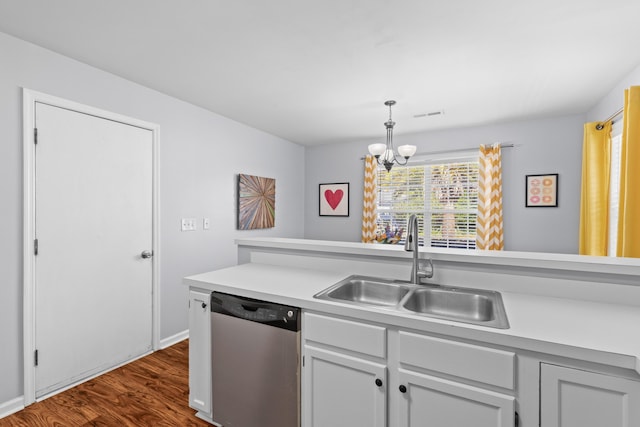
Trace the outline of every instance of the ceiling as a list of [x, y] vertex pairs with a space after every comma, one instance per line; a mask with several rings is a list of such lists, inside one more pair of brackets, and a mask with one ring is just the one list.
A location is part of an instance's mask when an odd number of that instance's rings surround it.
[[[307, 145], [334, 143], [383, 136], [388, 111], [383, 102], [394, 98], [395, 134], [409, 133], [556, 115], [584, 113], [640, 63], [640, 24], [640, 1], [632, 0], [439, 0], [54, 0], [0, 0], [0, 31], [9, 34], [296, 143]], [[445, 115], [413, 117], [440, 110]]]

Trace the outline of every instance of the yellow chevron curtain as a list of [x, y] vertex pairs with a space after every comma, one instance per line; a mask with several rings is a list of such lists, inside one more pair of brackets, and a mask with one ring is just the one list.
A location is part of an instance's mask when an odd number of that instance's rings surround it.
[[624, 99], [625, 97], [621, 153], [620, 194], [617, 255], [624, 257], [640, 257], [640, 86], [634, 86], [625, 90]]
[[362, 225], [362, 243], [374, 243], [376, 240], [376, 222], [377, 218], [376, 209], [377, 163], [374, 157], [368, 154], [365, 159], [364, 178], [363, 210]]
[[608, 248], [609, 191], [611, 155], [611, 121], [605, 123], [597, 122], [585, 123], [584, 128], [583, 155], [581, 193], [579, 245], [579, 255], [607, 256]]
[[495, 144], [491, 146], [480, 145], [479, 164], [478, 201], [478, 208], [476, 230], [476, 248], [487, 250], [504, 250], [503, 228], [502, 195], [501, 148], [499, 144]]

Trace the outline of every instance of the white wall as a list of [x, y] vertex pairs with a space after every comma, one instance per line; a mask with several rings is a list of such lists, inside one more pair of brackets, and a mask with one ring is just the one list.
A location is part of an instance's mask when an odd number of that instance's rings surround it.
[[[473, 147], [497, 142], [512, 143], [516, 147], [503, 149], [503, 191], [505, 243], [505, 250], [577, 253], [582, 140], [584, 116], [580, 115], [568, 116], [406, 135], [399, 135], [394, 138], [395, 145], [413, 144], [418, 146], [418, 153]], [[360, 241], [360, 227], [362, 211], [363, 163], [361, 159], [367, 152], [367, 145], [374, 141], [365, 140], [356, 142], [307, 148], [306, 160], [305, 238], [350, 241]], [[559, 173], [559, 206], [555, 208], [525, 208], [525, 174]], [[351, 202], [350, 216], [346, 218], [328, 217], [318, 217], [318, 184], [325, 182], [350, 182]], [[398, 123], [396, 129], [401, 128], [402, 123]], [[382, 135], [377, 142], [384, 139]]]
[[[235, 237], [260, 236], [302, 237], [303, 233], [304, 147], [286, 141], [49, 51], [0, 33], [0, 184], [0, 343], [0, 410], [4, 403], [21, 397], [23, 393], [22, 292], [22, 87], [31, 89], [150, 122], [160, 124], [160, 191], [161, 273], [160, 290], [161, 338], [168, 338], [187, 329], [187, 290], [181, 283], [181, 277], [235, 264], [237, 251], [234, 242]], [[276, 178], [276, 225], [273, 229], [258, 231], [236, 231], [236, 176], [239, 172]], [[180, 217], [199, 217], [198, 232], [180, 232]], [[204, 217], [211, 218], [211, 229], [203, 232], [200, 221]]]
[[624, 90], [635, 85], [640, 85], [640, 65], [639, 65], [615, 85], [608, 94], [601, 99], [586, 115], [587, 122], [603, 121], [623, 107], [624, 101]]

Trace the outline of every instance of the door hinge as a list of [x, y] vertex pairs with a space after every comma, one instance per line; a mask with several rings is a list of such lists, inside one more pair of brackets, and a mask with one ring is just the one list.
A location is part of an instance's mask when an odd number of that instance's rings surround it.
[[34, 128], [34, 144], [38, 145], [38, 132], [37, 128]]
[[38, 239], [35, 239], [34, 242], [34, 255], [38, 256]]
[[302, 359], [302, 365], [304, 368], [305, 364], [305, 356], [303, 356]]
[[518, 412], [515, 412], [515, 416], [514, 425], [515, 427], [519, 427], [520, 422], [519, 417], [519, 416]]
[[35, 366], [38, 366], [38, 350], [35, 350], [34, 355], [35, 362]]

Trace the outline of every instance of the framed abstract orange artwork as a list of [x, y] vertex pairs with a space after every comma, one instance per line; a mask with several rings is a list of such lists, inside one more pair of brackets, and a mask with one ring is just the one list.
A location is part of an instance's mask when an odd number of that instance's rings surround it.
[[255, 176], [251, 175], [239, 174], [238, 179], [238, 229], [243, 230], [271, 228], [275, 227], [275, 179]]

